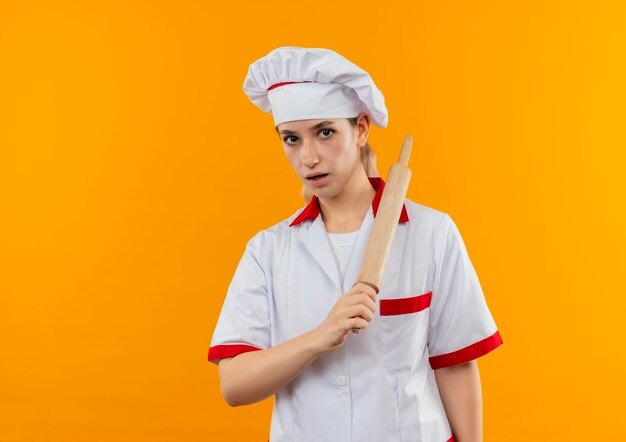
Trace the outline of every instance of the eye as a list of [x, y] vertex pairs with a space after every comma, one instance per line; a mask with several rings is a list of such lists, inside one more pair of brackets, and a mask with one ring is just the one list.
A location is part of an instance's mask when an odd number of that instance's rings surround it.
[[327, 136], [323, 136], [322, 138], [331, 138], [329, 137], [333, 135], [331, 134], [335, 132], [335, 130], [334, 129], [326, 128], [325, 129], [321, 129], [318, 133], [320, 134], [323, 133], [328, 133]]
[[295, 144], [295, 140], [293, 143], [291, 143], [287, 140], [295, 138], [297, 140], [298, 137], [293, 135], [289, 135], [284, 137], [283, 136], [283, 141], [289, 145], [291, 145]]

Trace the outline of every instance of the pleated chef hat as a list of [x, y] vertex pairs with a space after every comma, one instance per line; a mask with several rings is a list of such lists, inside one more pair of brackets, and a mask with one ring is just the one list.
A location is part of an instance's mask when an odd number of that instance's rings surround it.
[[374, 124], [383, 128], [387, 126], [388, 114], [383, 94], [376, 86], [368, 73], [334, 51], [322, 48], [305, 48], [293, 46], [284, 46], [273, 50], [250, 65], [243, 87], [244, 91], [253, 103], [264, 111], [273, 115], [275, 125], [288, 121], [328, 118], [354, 118], [361, 112], [366, 112]]

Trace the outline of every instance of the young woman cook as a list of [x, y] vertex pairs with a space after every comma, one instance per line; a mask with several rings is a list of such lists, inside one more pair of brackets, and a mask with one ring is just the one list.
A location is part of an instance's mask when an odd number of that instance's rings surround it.
[[[272, 115], [286, 156], [304, 185], [303, 194], [311, 202], [280, 222], [255, 234], [248, 242], [228, 290], [209, 349], [208, 360], [219, 364], [220, 391], [231, 406], [252, 404], [275, 394], [270, 433], [270, 442], [345, 442], [352, 441], [477, 442], [482, 440], [482, 412], [480, 380], [475, 360], [503, 344], [457, 226], [448, 214], [406, 199], [399, 221], [379, 293], [361, 282], [354, 286], [384, 185], [375, 168], [373, 154], [366, 142], [371, 122], [384, 129], [388, 120], [383, 96], [367, 72], [332, 50], [318, 48], [280, 47], [251, 64], [243, 87], [251, 102]], [[354, 328], [361, 328], [359, 335], [349, 332]]]

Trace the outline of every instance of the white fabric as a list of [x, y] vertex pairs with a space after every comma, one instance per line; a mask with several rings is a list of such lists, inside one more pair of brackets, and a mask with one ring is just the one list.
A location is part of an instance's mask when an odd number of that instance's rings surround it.
[[359, 230], [347, 233], [335, 233], [327, 232], [332, 251], [337, 261], [340, 279], [343, 280], [345, 271]]
[[[360, 334], [349, 333], [345, 343], [339, 350], [322, 354], [292, 381], [276, 393], [270, 430], [270, 442], [313, 441], [359, 442], [363, 441], [444, 442], [451, 440], [451, 431], [429, 360], [458, 350], [463, 352], [497, 333], [497, 328], [485, 301], [479, 282], [457, 227], [449, 215], [406, 199], [405, 203], [410, 221], [398, 225], [377, 299], [377, 308], [374, 318]], [[371, 206], [357, 234], [343, 279], [339, 274], [320, 216], [289, 227], [301, 210], [277, 224], [259, 232], [250, 239], [230, 285], [212, 338], [209, 360], [217, 364], [220, 357], [210, 357], [214, 348], [238, 349], [243, 344], [259, 349], [266, 349], [301, 335], [320, 325], [340, 295], [350, 289], [357, 277], [374, 220]], [[402, 304], [405, 298], [428, 296], [432, 290], [432, 301], [429, 307], [414, 313], [381, 315], [381, 302]], [[499, 345], [473, 351], [469, 359], [481, 356]]]
[[[273, 50], [250, 65], [243, 86], [244, 91], [252, 102], [264, 111], [273, 115], [275, 125], [288, 121], [328, 118], [354, 118], [361, 112], [367, 112], [374, 124], [380, 127], [386, 127], [388, 122], [388, 113], [382, 92], [378, 89], [368, 73], [349, 60], [332, 50], [323, 48], [305, 48], [293, 46], [284, 46]], [[273, 86], [285, 82], [297, 82], [289, 84], [269, 89]]]

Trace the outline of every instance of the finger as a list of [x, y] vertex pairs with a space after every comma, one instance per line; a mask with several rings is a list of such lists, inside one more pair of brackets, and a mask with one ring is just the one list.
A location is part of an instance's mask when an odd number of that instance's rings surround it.
[[352, 297], [346, 301], [346, 305], [350, 307], [356, 305], [362, 305], [366, 307], [373, 313], [376, 311], [377, 303], [365, 294], [361, 293]]
[[368, 321], [368, 322], [372, 320], [373, 318], [373, 314], [370, 309], [363, 305], [359, 304], [354, 306], [349, 310], [350, 313], [350, 317], [360, 317]]
[[363, 294], [362, 295], [360, 299], [361, 299], [361, 303], [366, 306], [373, 312], [375, 312], [377, 304], [376, 303], [369, 295]]
[[365, 294], [361, 294], [358, 298], [358, 303], [367, 307], [371, 312], [375, 312], [376, 310], [376, 302], [369, 297], [369, 296]]
[[359, 288], [359, 291], [372, 295], [376, 295], [377, 291], [370, 285], [366, 283], [362, 282], [358, 282], [353, 286]]
[[358, 283], [352, 288], [355, 289], [355, 293], [362, 293], [366, 294], [366, 295], [375, 302], [377, 294], [375, 290], [371, 287], [361, 283]]
[[350, 319], [346, 324], [347, 328], [347, 330], [354, 329], [362, 329], [366, 328], [369, 323], [365, 320], [359, 317], [358, 317]]

